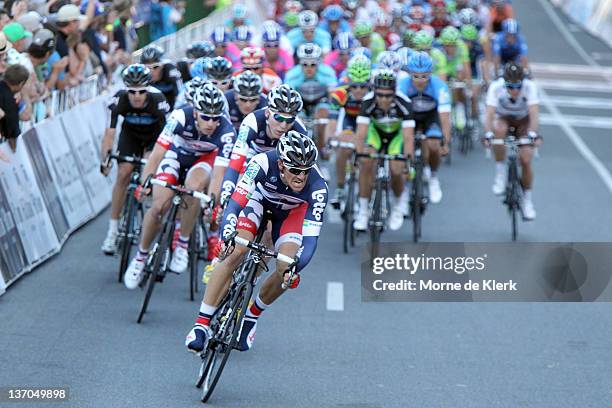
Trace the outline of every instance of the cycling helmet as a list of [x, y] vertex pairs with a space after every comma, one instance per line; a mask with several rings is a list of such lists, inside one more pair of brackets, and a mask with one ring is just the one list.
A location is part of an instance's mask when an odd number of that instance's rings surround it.
[[263, 23], [262, 29], [263, 27], [262, 39], [264, 43], [273, 42], [279, 42], [281, 37], [281, 30], [280, 26], [274, 20], [269, 20]]
[[460, 38], [460, 33], [458, 29], [452, 26], [446, 26], [442, 31], [439, 38], [441, 43], [444, 45], [450, 46], [457, 45]]
[[318, 157], [318, 151], [316, 146], [312, 139], [294, 130], [291, 130], [281, 136], [276, 147], [277, 155], [284, 165], [290, 168], [309, 169], [315, 165]]
[[369, 82], [371, 75], [371, 63], [370, 59], [363, 55], [356, 55], [350, 59], [347, 65], [347, 74], [350, 82], [355, 83], [365, 83]]
[[201, 113], [212, 116], [220, 116], [224, 111], [224, 97], [222, 92], [217, 87], [210, 83], [205, 83], [204, 85], [196, 89], [193, 96], [193, 103], [194, 109]]
[[122, 73], [122, 79], [126, 87], [145, 87], [149, 86], [152, 78], [150, 69], [142, 64], [132, 64], [126, 67]]
[[159, 63], [164, 53], [163, 49], [156, 45], [150, 45], [145, 47], [142, 52], [140, 58], [140, 64], [148, 64]]
[[321, 48], [317, 44], [311, 43], [306, 43], [300, 45], [297, 50], [297, 56], [300, 61], [305, 60], [317, 60], [317, 61], [321, 58], [322, 52]]
[[354, 57], [358, 55], [362, 55], [368, 58], [369, 61], [371, 58], [371, 51], [369, 48], [363, 47], [356, 47], [351, 53], [351, 57]]
[[380, 9], [375, 13], [374, 20], [374, 22], [377, 27], [390, 27], [392, 23], [391, 19], [387, 13]]
[[334, 48], [343, 51], [347, 51], [353, 48], [355, 44], [355, 40], [350, 32], [342, 32], [338, 34], [334, 40]]
[[209, 58], [204, 66], [204, 70], [208, 77], [216, 79], [226, 79], [232, 76], [232, 63], [227, 59], [223, 57], [216, 57], [214, 58]]
[[219, 26], [214, 28], [213, 32], [211, 33], [210, 38], [211, 42], [216, 46], [225, 44], [230, 41], [229, 40], [229, 36], [227, 32], [226, 31], [224, 26]]
[[43, 28], [36, 31], [33, 36], [32, 41], [27, 51], [32, 54], [40, 54], [41, 57], [48, 52], [53, 51], [56, 45], [55, 35], [52, 31]]
[[265, 58], [265, 54], [262, 48], [256, 47], [246, 47], [241, 51], [240, 58], [243, 66], [253, 67], [258, 66], [262, 66]]
[[318, 22], [318, 17], [316, 13], [310, 10], [306, 10], [299, 13], [298, 18], [298, 24], [300, 28], [307, 28], [313, 29], [317, 26]]
[[322, 14], [322, 16], [325, 20], [330, 21], [337, 21], [341, 20], [344, 16], [344, 11], [341, 6], [337, 5], [328, 5], [324, 10]]
[[418, 5], [420, 6], [412, 6], [408, 14], [411, 19], [416, 22], [423, 22], [425, 18], [425, 12], [422, 6]]
[[401, 69], [406, 70], [407, 70], [408, 63], [409, 59], [413, 52], [412, 48], [406, 47], [400, 47], [396, 52], [398, 56], [400, 61]]
[[477, 29], [474, 25], [468, 24], [461, 27], [461, 34], [464, 39], [468, 41], [475, 41], [479, 38], [478, 37], [479, 34]]
[[383, 68], [390, 69], [397, 72], [401, 67], [401, 62], [396, 52], [392, 51], [384, 51], [379, 54], [376, 62], [377, 68], [381, 69]]
[[509, 19], [504, 20], [502, 23], [502, 31], [507, 34], [515, 35], [518, 34], [519, 30], [519, 26], [518, 22], [514, 19], [509, 18]]
[[194, 60], [203, 57], [210, 57], [214, 55], [214, 46], [210, 42], [206, 41], [199, 41], [193, 43], [189, 45], [186, 51], [186, 56], [189, 58]]
[[524, 71], [522, 67], [514, 62], [509, 62], [504, 66], [504, 70], [503, 77], [505, 82], [510, 83], [516, 83], [521, 82], [524, 78]]
[[432, 48], [434, 37], [429, 31], [425, 30], [419, 30], [414, 36], [412, 40], [412, 44], [414, 45], [415, 50], [428, 50]]
[[343, 4], [346, 9], [351, 11], [357, 9], [357, 8], [359, 4], [359, 0], [342, 0]]
[[299, 21], [299, 15], [296, 13], [290, 12], [286, 12], [283, 19], [284, 21], [286, 26], [290, 28], [295, 27], [298, 25]]
[[268, 108], [274, 111], [287, 114], [296, 115], [302, 110], [303, 102], [300, 94], [290, 86], [286, 84], [283, 84], [272, 89], [268, 94]]
[[374, 75], [374, 79], [373, 83], [375, 88], [384, 89], [396, 89], [397, 78], [396, 73], [392, 70], [384, 68], [376, 71]]
[[206, 82], [205, 80], [199, 77], [195, 77], [189, 81], [185, 83], [184, 96], [187, 103], [192, 103], [195, 94], [197, 90], [203, 86]]
[[285, 10], [288, 12], [297, 14], [301, 12], [303, 8], [303, 7], [300, 1], [294, 0], [290, 0], [285, 3]]
[[195, 77], [203, 78], [207, 78], [206, 67], [211, 57], [200, 57], [193, 62], [190, 67], [189, 72], [192, 78], [197, 78]]
[[239, 3], [238, 3], [234, 5], [233, 10], [233, 19], [236, 19], [243, 20], [246, 18], [247, 12], [248, 11], [246, 5]]
[[367, 21], [357, 21], [354, 25], [353, 29], [353, 33], [356, 38], [358, 38], [367, 36], [371, 35], [373, 30], [371, 24]]
[[248, 42], [250, 42], [252, 38], [252, 33], [249, 27], [244, 25], [242, 26], [236, 27], [233, 32], [233, 41]]
[[396, 3], [392, 5], [391, 11], [391, 15], [393, 19], [401, 19], [403, 15], [404, 7], [404, 5], [402, 4]]
[[458, 18], [462, 25], [477, 25], [478, 23], [478, 16], [474, 10], [470, 8], [463, 8], [458, 14]]
[[433, 69], [433, 62], [430, 56], [425, 52], [421, 51], [417, 51], [412, 54], [408, 60], [407, 68], [410, 73], [431, 73]]
[[262, 81], [260, 77], [252, 71], [247, 70], [234, 77], [234, 82], [233, 87], [235, 94], [245, 97], [250, 97], [259, 96], [263, 89]]
[[456, 3], [453, 1], [451, 0], [447, 2], [446, 7], [448, 13], [455, 13], [456, 9]]

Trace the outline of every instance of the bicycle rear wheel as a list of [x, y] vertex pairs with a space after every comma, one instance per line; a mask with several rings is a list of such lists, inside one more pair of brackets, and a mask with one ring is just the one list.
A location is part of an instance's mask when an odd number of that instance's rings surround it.
[[235, 295], [230, 298], [230, 303], [224, 314], [219, 317], [220, 322], [222, 329], [211, 340], [213, 343], [204, 357], [200, 371], [200, 376], [196, 385], [203, 385], [202, 396], [202, 402], [207, 402], [212, 394], [219, 380], [231, 352], [235, 346], [239, 337], [243, 319], [247, 309], [253, 289], [250, 283], [246, 283], [239, 287]]
[[347, 181], [348, 185], [348, 190], [347, 194], [345, 198], [346, 202], [344, 208], [344, 212], [343, 216], [344, 222], [343, 245], [343, 249], [344, 253], [348, 253], [349, 245], [354, 245], [354, 231], [353, 227], [354, 213], [355, 188], [354, 181], [354, 176], [353, 172], [351, 172]]
[[415, 177], [412, 184], [412, 190], [413, 196], [411, 202], [412, 207], [413, 235], [413, 242], [418, 242], [421, 235], [421, 205], [423, 196], [422, 165], [420, 161], [418, 161], [415, 166]]
[[199, 255], [200, 245], [199, 245], [201, 237], [200, 234], [200, 227], [197, 223], [194, 229], [191, 234], [189, 242], [189, 272], [190, 300], [193, 301], [197, 290], [198, 269], [200, 256]]
[[122, 220], [122, 226], [120, 230], [120, 241], [119, 245], [121, 256], [118, 274], [119, 274], [119, 282], [121, 282], [124, 273], [127, 268], [130, 258], [133, 241], [132, 243], [134, 232], [134, 218], [136, 214], [136, 208], [135, 197], [128, 191], [127, 199], [125, 206], [124, 218]]
[[508, 170], [508, 195], [507, 199], [508, 203], [511, 220], [511, 229], [512, 241], [516, 241], [518, 233], [518, 214], [520, 207], [520, 185], [518, 181], [518, 171], [516, 167], [516, 163], [511, 163]]

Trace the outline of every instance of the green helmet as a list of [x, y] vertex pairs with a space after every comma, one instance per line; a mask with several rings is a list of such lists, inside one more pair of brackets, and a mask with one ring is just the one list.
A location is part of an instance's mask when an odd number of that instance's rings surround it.
[[446, 9], [449, 14], [451, 14], [455, 12], [456, 10], [456, 5], [455, 1], [454, 1], [450, 0], [452, 1], [447, 1]]
[[461, 34], [464, 39], [468, 41], [476, 41], [478, 38], [478, 30], [474, 25], [468, 24], [461, 27]]
[[460, 38], [460, 33], [458, 29], [452, 26], [448, 26], [443, 29], [441, 33], [439, 38], [440, 42], [444, 45], [456, 45]]
[[356, 55], [350, 59], [347, 65], [347, 73], [349, 80], [353, 83], [366, 83], [369, 81], [371, 74], [371, 61], [367, 56], [363, 55]]
[[356, 38], [363, 37], [369, 35], [373, 32], [372, 26], [369, 22], [365, 21], [359, 21], [357, 22], [356, 22], [353, 28], [353, 33]]
[[423, 50], [427, 50], [431, 49], [434, 40], [433, 36], [429, 31], [425, 30], [419, 30], [415, 35], [412, 41], [415, 49], [420, 51]]
[[297, 13], [292, 12], [289, 12], [285, 13], [284, 18], [285, 24], [289, 27], [294, 27], [298, 26], [299, 20], [299, 14]]

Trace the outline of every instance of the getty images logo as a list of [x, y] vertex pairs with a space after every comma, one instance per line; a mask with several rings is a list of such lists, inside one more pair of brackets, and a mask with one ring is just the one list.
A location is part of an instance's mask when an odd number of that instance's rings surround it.
[[423, 253], [418, 256], [412, 256], [408, 254], [397, 254], [393, 257], [379, 257], [373, 258], [372, 269], [374, 274], [381, 274], [388, 270], [400, 270], [405, 271], [413, 275], [419, 272], [433, 272], [438, 271], [453, 272], [457, 274], [462, 274], [466, 272], [481, 271], [486, 268], [486, 264], [487, 254], [477, 257], [469, 257], [459, 256], [455, 257], [431, 256], [425, 256]]

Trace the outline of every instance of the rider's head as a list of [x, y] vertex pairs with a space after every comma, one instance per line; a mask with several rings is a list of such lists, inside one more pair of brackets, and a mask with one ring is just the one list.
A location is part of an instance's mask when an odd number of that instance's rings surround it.
[[318, 17], [316, 13], [310, 10], [306, 10], [299, 13], [298, 20], [298, 24], [301, 30], [305, 40], [309, 42], [313, 41], [316, 27], [318, 23]]
[[334, 48], [338, 50], [340, 57], [341, 61], [345, 64], [347, 63], [350, 55], [355, 45], [355, 40], [350, 32], [342, 32], [337, 34], [336, 38], [334, 40]]
[[223, 56], [226, 54], [227, 44], [229, 41], [229, 36], [226, 31], [224, 26], [219, 26], [214, 28], [214, 29], [210, 36], [210, 41], [214, 44], [215, 48], [215, 56]]
[[430, 56], [425, 52], [419, 51], [413, 53], [409, 58], [407, 67], [412, 79], [413, 84], [419, 89], [423, 89], [426, 85], [431, 75], [433, 68], [433, 62]]
[[287, 84], [283, 84], [271, 90], [268, 94], [268, 107], [266, 112], [268, 136], [272, 138], [278, 138], [292, 127], [298, 113], [302, 110], [303, 104], [302, 97], [297, 91]]
[[265, 52], [261, 48], [257, 47], [246, 47], [241, 51], [240, 58], [242, 63], [243, 69], [252, 71], [258, 75], [263, 75], [263, 65], [265, 58]]
[[217, 87], [210, 83], [207, 83], [197, 89], [193, 97], [194, 114], [199, 131], [203, 134], [209, 136], [213, 134], [213, 133], [219, 125], [223, 115], [224, 109], [224, 102], [223, 93]]
[[461, 27], [461, 34], [463, 39], [470, 42], [477, 41], [479, 35], [478, 30], [474, 25], [468, 24]]
[[193, 100], [194, 96], [198, 89], [204, 85], [205, 81], [202, 77], [194, 77], [189, 81], [185, 83], [184, 97], [186, 102], [193, 105]]
[[510, 18], [502, 21], [502, 30], [505, 35], [505, 39], [512, 45], [516, 40], [516, 38], [519, 32], [519, 23], [514, 19]]
[[252, 39], [252, 33], [249, 27], [245, 25], [243, 25], [235, 28], [232, 36], [233, 40], [237, 47], [241, 50], [248, 46]]
[[442, 44], [447, 55], [454, 56], [456, 52], [457, 46], [460, 39], [460, 33], [458, 29], [453, 26], [446, 26], [442, 31], [439, 39]]
[[397, 80], [397, 74], [392, 70], [383, 68], [376, 71], [374, 75], [373, 86], [377, 104], [381, 109], [385, 110], [389, 109], [395, 95]]
[[303, 70], [304, 76], [308, 79], [314, 78], [316, 74], [317, 68], [321, 58], [322, 53], [321, 49], [317, 44], [311, 43], [306, 43], [300, 45], [297, 50], [297, 55]]
[[344, 11], [341, 6], [333, 4], [326, 7], [323, 12], [322, 17], [328, 22], [328, 26], [331, 32], [335, 33], [338, 29], [340, 24], [341, 19], [344, 17]]
[[267, 20], [269, 21], [264, 22], [262, 32], [262, 38], [264, 50], [268, 58], [277, 58], [280, 43], [281, 35], [281, 29], [278, 23], [272, 20]]
[[141, 108], [145, 105], [147, 96], [147, 89], [151, 81], [151, 72], [144, 64], [133, 64], [125, 68], [122, 74], [122, 77], [124, 84], [127, 88], [129, 103], [135, 108]]
[[151, 72], [152, 82], [158, 81], [162, 77], [163, 69], [162, 58], [164, 54], [164, 50], [156, 45], [149, 45], [143, 49], [140, 58], [140, 63], [146, 65]]
[[260, 77], [251, 71], [247, 70], [235, 77], [233, 87], [236, 101], [239, 109], [242, 114], [245, 115], [252, 112], [258, 104], [262, 90], [262, 81]]
[[347, 68], [347, 73], [351, 89], [351, 92], [356, 100], [361, 100], [369, 90], [369, 83], [371, 75], [371, 62], [365, 55], [357, 55], [349, 60]]
[[230, 89], [232, 77], [232, 65], [230, 61], [223, 57], [216, 57], [208, 60], [205, 66], [205, 71], [209, 80], [223, 92], [224, 92]]
[[365, 47], [369, 47], [371, 39], [371, 35], [373, 31], [371, 24], [367, 21], [358, 21], [354, 23], [353, 31], [354, 37], [360, 42], [361, 46]]
[[416, 33], [412, 39], [413, 48], [418, 51], [427, 51], [431, 50], [434, 38], [432, 34], [427, 30], [421, 30]]
[[310, 170], [315, 166], [318, 155], [318, 152], [315, 143], [307, 136], [293, 130], [290, 130], [280, 138], [276, 148], [280, 173], [283, 180], [293, 191], [298, 192], [302, 190], [308, 178]]
[[523, 82], [524, 76], [524, 72], [523, 68], [519, 65], [513, 62], [508, 62], [504, 67], [504, 72], [503, 76], [506, 88], [509, 93], [512, 97], [517, 97], [521, 90]]

